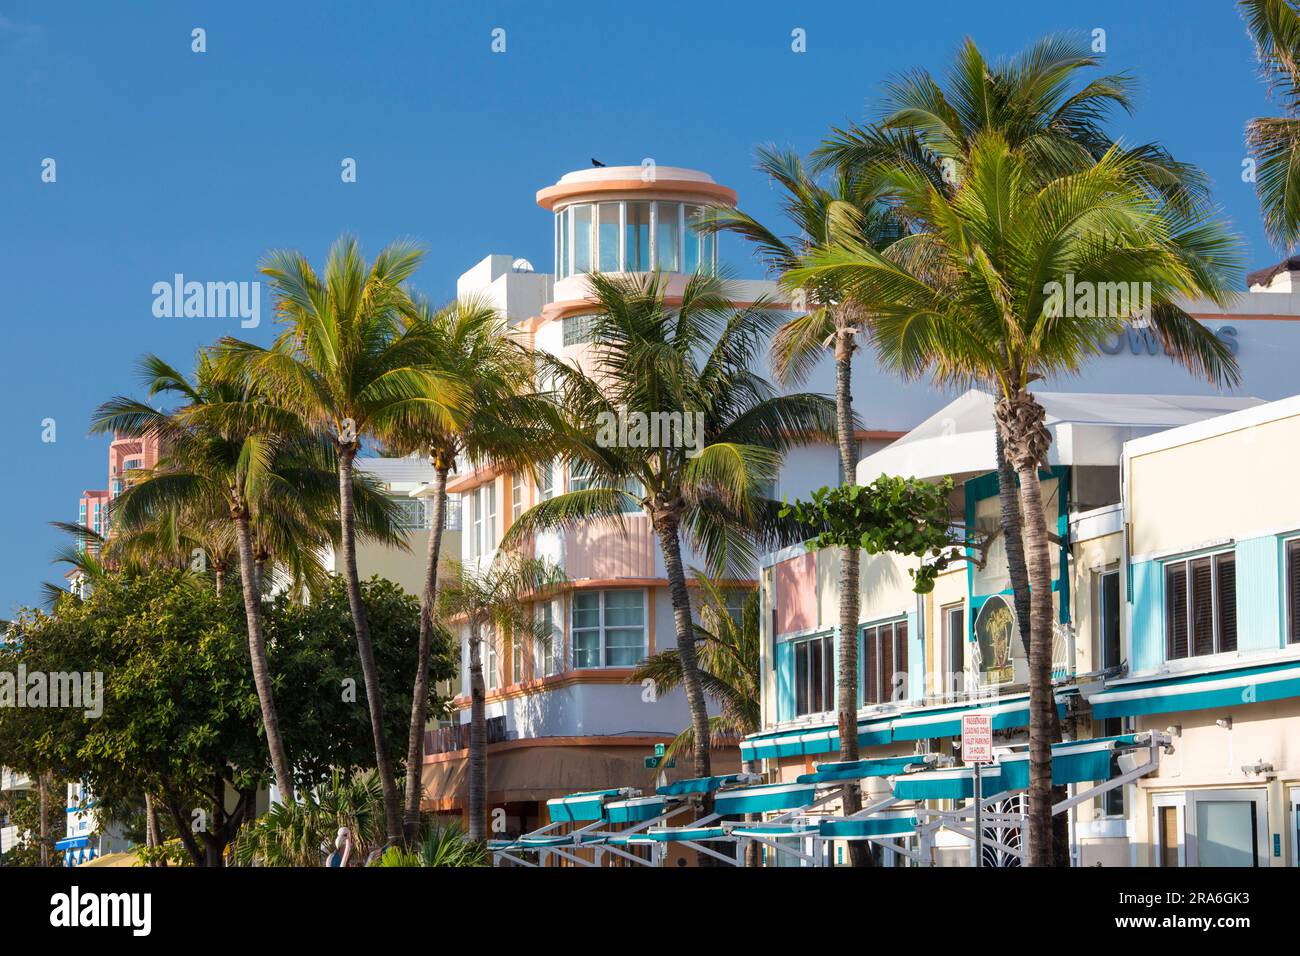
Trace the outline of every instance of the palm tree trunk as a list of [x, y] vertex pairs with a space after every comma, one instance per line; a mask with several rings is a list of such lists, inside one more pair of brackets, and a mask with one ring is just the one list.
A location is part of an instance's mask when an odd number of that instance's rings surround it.
[[996, 414], [1005, 442], [1006, 453], [1019, 478], [1025, 550], [1030, 590], [1030, 639], [1028, 644], [1030, 701], [1029, 753], [1030, 777], [1028, 818], [1029, 864], [1038, 868], [1053, 865], [1051, 740], [1056, 721], [1054, 696], [1051, 680], [1052, 627], [1052, 602], [1050, 553], [1038, 469], [1045, 461], [1051, 438], [1044, 424], [1045, 412], [1030, 393], [1022, 389], [997, 403]]
[[[837, 719], [841, 761], [859, 760], [857, 721], [859, 685], [857, 636], [859, 613], [859, 582], [860, 552], [855, 547], [842, 550], [839, 582], [837, 686]], [[844, 485], [856, 484], [855, 444], [852, 418], [851, 363], [854, 347], [852, 330], [841, 326], [837, 331], [835, 348], [837, 445]], [[842, 801], [845, 816], [856, 813], [862, 809], [861, 788], [856, 781], [845, 785]], [[870, 866], [872, 861], [868, 846], [863, 841], [849, 841], [850, 865], [854, 867]]]
[[1000, 524], [1003, 535], [1014, 604], [1018, 627], [1023, 640], [1027, 642], [1030, 631], [1030, 590], [1024, 548], [1019, 500], [1014, 469], [1006, 457], [1001, 429], [995, 428], [995, 447], [999, 484]]
[[376, 754], [376, 767], [382, 784], [387, 839], [390, 846], [401, 842], [403, 833], [399, 794], [386, 743], [378, 673], [360, 586], [355, 549], [355, 515], [352, 490], [354, 447], [344, 447], [340, 452], [338, 461], [340, 493], [341, 553], [348, 597], [356, 635]]
[[437, 593], [437, 577], [443, 531], [447, 480], [449, 469], [438, 460], [433, 485], [433, 504], [427, 552], [426, 571], [421, 607], [419, 647], [409, 732], [406, 771], [404, 833], [408, 846], [419, 836], [424, 733], [427, 717], [429, 690], [429, 658], [433, 635]]
[[47, 772], [41, 770], [38, 774], [40, 850], [40, 866], [45, 867], [50, 866], [50, 848], [48, 818], [48, 799]]
[[[146, 792], [144, 796], [145, 802], [146, 826], [146, 845], [151, 850], [156, 850], [160, 843], [160, 837], [157, 814], [152, 796]], [[151, 867], [158, 867], [160, 863], [159, 859], [153, 858], [150, 864]]]
[[661, 545], [674, 615], [678, 654], [682, 673], [682, 683], [686, 694], [694, 736], [693, 759], [693, 773], [695, 777], [711, 776], [711, 736], [706, 702], [699, 677], [691, 606], [681, 554], [676, 514], [667, 512], [654, 516], [654, 525]]
[[252, 670], [261, 709], [274, 776], [283, 801], [292, 801], [294, 796], [291, 767], [280, 731], [267, 658], [261, 619], [261, 599], [256, 583], [256, 576], [247, 511], [238, 507], [235, 517], [238, 550]]
[[471, 712], [469, 758], [469, 817], [468, 834], [470, 841], [485, 842], [487, 830], [486, 809], [486, 736], [485, 685], [482, 666], [481, 635], [480, 626], [477, 621], [471, 621], [469, 640]]

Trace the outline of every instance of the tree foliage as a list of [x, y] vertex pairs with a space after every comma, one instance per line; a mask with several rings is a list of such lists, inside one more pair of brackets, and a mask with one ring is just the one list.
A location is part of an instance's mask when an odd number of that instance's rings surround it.
[[952, 489], [951, 478], [935, 484], [917, 479], [882, 475], [870, 484], [824, 487], [813, 492], [811, 500], [789, 502], [782, 510], [782, 516], [792, 516], [815, 533], [806, 546], [815, 549], [834, 547], [857, 547], [870, 554], [889, 552], [922, 559], [917, 568], [909, 569], [916, 593], [929, 593], [933, 588], [935, 579], [952, 561], [962, 557], [961, 550], [967, 543], [953, 532], [949, 515], [948, 496]]

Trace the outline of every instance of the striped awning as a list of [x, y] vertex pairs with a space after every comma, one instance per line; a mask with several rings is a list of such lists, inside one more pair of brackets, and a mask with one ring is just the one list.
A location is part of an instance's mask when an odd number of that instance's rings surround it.
[[917, 825], [917, 817], [910, 813], [877, 813], [861, 818], [823, 818], [819, 823], [819, 835], [824, 839], [839, 839], [843, 840], [879, 838], [910, 835], [915, 832]]
[[[892, 788], [894, 796], [901, 800], [923, 801], [937, 799], [965, 799], [974, 797], [973, 767], [959, 767], [949, 769], [926, 771], [901, 775], [893, 779]], [[988, 797], [1008, 789], [1003, 783], [1000, 767], [996, 764], [981, 767], [982, 796]]]
[[[951, 705], [903, 710], [892, 715], [859, 720], [859, 746], [873, 746], [895, 742], [908, 742], [930, 738], [960, 736], [961, 716], [971, 713], [989, 713], [994, 731], [1027, 727], [1029, 722], [1029, 696], [1023, 693], [961, 705]], [[834, 723], [779, 731], [770, 731], [749, 736], [740, 743], [742, 760], [813, 755], [836, 752], [840, 749], [838, 729]], [[1058, 713], [1065, 715], [1064, 692], [1057, 691]]]
[[677, 781], [656, 789], [656, 793], [665, 796], [683, 796], [713, 792], [740, 779], [740, 773], [700, 778], [690, 778]]
[[1094, 720], [1224, 707], [1300, 697], [1300, 661], [1293, 660], [1282, 663], [1213, 671], [1196, 675], [1152, 678], [1112, 683], [1089, 698]]
[[659, 843], [724, 839], [728, 836], [722, 826], [687, 827], [652, 827], [642, 832], [630, 835], [627, 839], [627, 843]]
[[607, 798], [625, 795], [628, 791], [621, 789], [608, 789], [571, 794], [567, 796], [548, 800], [547, 804], [551, 820], [558, 822], [590, 822], [603, 819], [603, 806]]
[[816, 772], [799, 776], [796, 782], [818, 784], [838, 781], [890, 776], [903, 772], [911, 767], [920, 767], [934, 760], [933, 755], [908, 755], [906, 756], [860, 760], [856, 761], [818, 763]]
[[[1054, 785], [1106, 780], [1111, 777], [1112, 755], [1116, 749], [1131, 747], [1136, 744], [1135, 734], [1123, 736], [1064, 742], [1052, 746], [1052, 776]], [[1004, 790], [1027, 789], [1030, 781], [1029, 758], [1028, 751], [999, 756]]]
[[721, 815], [768, 812], [795, 809], [808, 805], [816, 799], [814, 785], [801, 783], [784, 783], [752, 786], [719, 791], [714, 797], [714, 811]]
[[662, 815], [665, 809], [666, 799], [663, 795], [611, 801], [604, 805], [605, 818], [611, 823], [639, 823]]

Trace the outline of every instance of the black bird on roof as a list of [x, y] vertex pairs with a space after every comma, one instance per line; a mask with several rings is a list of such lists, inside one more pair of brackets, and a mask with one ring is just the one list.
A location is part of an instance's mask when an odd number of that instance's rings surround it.
[[591, 158], [591, 163], [593, 167], [606, 167], [606, 164], [594, 158]]

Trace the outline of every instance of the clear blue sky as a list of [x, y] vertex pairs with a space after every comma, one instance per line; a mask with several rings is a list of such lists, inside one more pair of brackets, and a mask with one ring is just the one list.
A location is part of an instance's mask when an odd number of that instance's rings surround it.
[[[107, 396], [134, 388], [132, 362], [150, 350], [186, 367], [196, 347], [239, 329], [233, 320], [154, 318], [151, 285], [178, 272], [199, 280], [253, 280], [258, 257], [273, 247], [297, 247], [317, 262], [340, 232], [357, 233], [369, 254], [396, 236], [421, 239], [431, 252], [416, 284], [437, 300], [451, 297], [456, 276], [490, 251], [526, 256], [543, 269], [551, 262], [551, 219], [534, 203], [534, 191], [596, 157], [612, 165], [642, 160], [701, 168], [739, 190], [743, 206], [769, 217], [773, 194], [751, 167], [754, 145], [772, 141], [810, 150], [831, 124], [864, 116], [884, 77], [917, 66], [940, 70], [967, 34], [990, 55], [1006, 55], [1047, 32], [1106, 30], [1107, 69], [1133, 71], [1142, 82], [1138, 113], [1115, 126], [1130, 141], [1157, 140], [1209, 173], [1226, 214], [1246, 241], [1252, 267], [1279, 259], [1262, 235], [1252, 187], [1240, 181], [1244, 122], [1270, 110], [1243, 26], [1230, 0], [972, 3], [968, 0], [853, 2], [458, 3], [61, 3], [0, 1], [0, 356], [0, 416], [8, 456], [0, 475], [0, 608], [38, 601], [38, 581], [59, 579], [47, 560], [59, 541], [48, 520], [74, 520], [80, 491], [105, 486], [107, 439], [84, 436], [90, 411]], [[724, 246], [724, 255], [742, 275], [756, 272], [740, 249]], [[357, 159], [358, 182], [340, 182], [342, 158]], [[207, 29], [207, 53], [191, 53], [192, 28]], [[807, 31], [807, 53], [791, 52], [791, 30]], [[57, 161], [57, 183], [41, 183], [41, 161]], [[506, 53], [490, 52], [492, 29], [506, 30]], [[57, 420], [57, 442], [41, 442], [41, 421]], [[254, 338], [269, 340], [272, 324], [266, 315]]]

